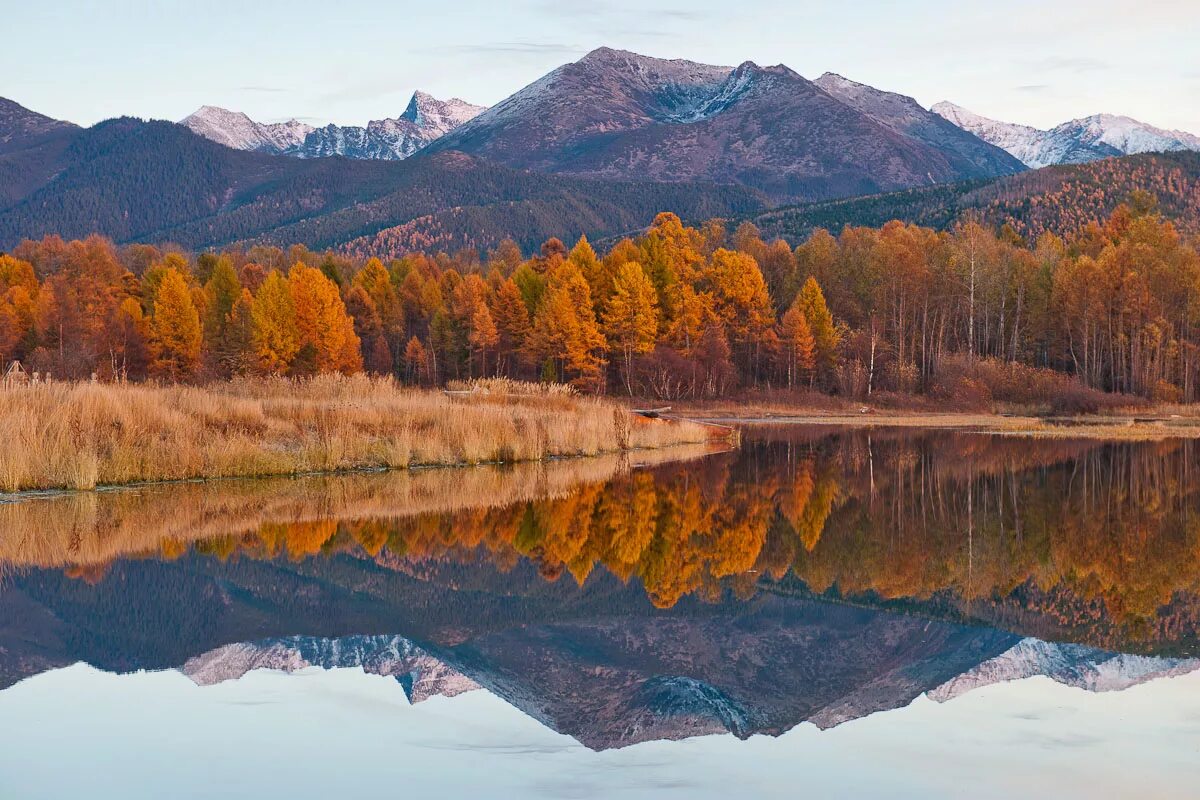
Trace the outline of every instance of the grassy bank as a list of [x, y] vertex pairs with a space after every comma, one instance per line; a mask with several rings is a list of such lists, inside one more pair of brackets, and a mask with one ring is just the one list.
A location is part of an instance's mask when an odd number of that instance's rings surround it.
[[30, 489], [90, 489], [98, 486], [194, 478], [270, 476], [362, 469], [532, 461], [558, 457], [573, 457], [707, 441], [712, 429], [687, 423], [644, 420], [611, 401], [574, 396], [563, 388], [498, 381], [478, 384], [473, 392], [456, 395], [402, 388], [390, 380], [323, 376], [306, 381], [272, 380], [237, 381], [197, 387], [82, 383], [23, 384], [0, 391], [0, 488], [9, 492]]
[[[563, 498], [584, 487], [602, 484], [639, 467], [705, 457], [716, 450], [709, 444], [700, 444], [576, 459], [460, 469], [403, 470], [251, 480], [204, 480], [134, 487], [97, 492], [26, 493], [0, 505], [0, 581], [8, 568], [100, 567], [113, 560], [140, 556], [179, 555], [196, 543], [249, 535], [265, 536], [314, 529], [328, 530], [342, 523], [367, 520], [378, 521], [491, 510], [522, 503]], [[283, 547], [293, 558], [311, 554], [296, 536], [285, 536]]]

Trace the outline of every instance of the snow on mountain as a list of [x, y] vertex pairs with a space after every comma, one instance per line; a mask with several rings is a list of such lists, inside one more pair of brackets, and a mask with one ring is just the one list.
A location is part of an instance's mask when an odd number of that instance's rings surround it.
[[1182, 675], [1200, 669], [1200, 659], [1151, 657], [1111, 652], [1076, 644], [1053, 643], [1028, 637], [1000, 655], [985, 661], [927, 693], [936, 702], [944, 702], [983, 686], [1038, 676], [1046, 676], [1059, 683], [1095, 692], [1118, 691], [1158, 678]]
[[335, 639], [296, 636], [253, 643], [230, 644], [189, 659], [180, 670], [198, 685], [206, 686], [238, 679], [249, 672], [260, 669], [293, 672], [314, 666], [324, 669], [360, 668], [366, 673], [394, 677], [403, 687], [411, 702], [419, 702], [434, 696], [450, 697], [480, 688], [475, 682], [448, 666], [408, 640], [397, 636], [355, 636]]
[[1053, 131], [1058, 131], [1090, 144], [1100, 144], [1110, 146], [1124, 154], [1176, 151], [1195, 149], [1200, 150], [1200, 138], [1184, 132], [1160, 129], [1125, 116], [1106, 114], [1099, 114], [1077, 120], [1072, 120], [1056, 127]]
[[418, 89], [414, 94], [401, 118], [409, 121], [421, 129], [437, 136], [443, 135], [465, 123], [486, 109], [485, 107], [472, 104], [458, 98], [442, 101]]
[[1120, 151], [1106, 145], [1098, 145], [1085, 142], [1057, 130], [1045, 131], [1028, 126], [998, 121], [976, 114], [949, 102], [941, 102], [933, 106], [931, 110], [982, 139], [1005, 150], [1031, 168], [1038, 168], [1054, 164], [1071, 163], [1083, 163], [1103, 158], [1121, 155]]
[[1200, 137], [1185, 132], [1163, 130], [1124, 116], [1104, 114], [1068, 121], [1048, 130], [994, 120], [974, 113], [952, 103], [942, 101], [930, 109], [958, 126], [1007, 151], [1032, 168], [1065, 163], [1083, 163], [1097, 159], [1137, 153], [1188, 150], [1200, 150]]
[[760, 66], [748, 61], [735, 68], [656, 58], [601, 47], [535, 81], [432, 145], [434, 150], [457, 150], [515, 168], [609, 180], [697, 181], [748, 186], [776, 199], [794, 201], [846, 196], [1019, 171], [1023, 167], [1010, 156], [937, 118], [947, 140], [969, 141], [983, 157], [967, 156], [952, 146], [946, 151], [936, 136], [927, 138], [882, 122], [846, 103], [783, 65]]
[[295, 121], [273, 124], [258, 123], [242, 113], [206, 105], [180, 122], [200, 135], [232, 148], [311, 158], [337, 155], [358, 159], [401, 160], [477, 115], [484, 109], [456, 98], [445, 102], [418, 90], [400, 117], [370, 121], [366, 126], [341, 126], [332, 124], [318, 128]]
[[248, 115], [213, 106], [205, 105], [179, 122], [199, 135], [221, 144], [235, 149], [265, 152], [276, 154], [286, 152], [299, 146], [314, 127], [294, 120], [280, 123], [267, 124], [254, 121]]
[[359, 159], [401, 160], [478, 115], [485, 108], [470, 104], [458, 98], [441, 101], [421, 91], [416, 91], [405, 110], [399, 117], [370, 121], [366, 127], [330, 125], [311, 132], [293, 154], [305, 158], [339, 155]]
[[700, 95], [695, 99], [699, 102], [689, 103], [678, 108], [673, 114], [669, 115], [670, 120], [680, 122], [697, 122], [717, 115], [729, 109], [742, 97], [753, 89], [756, 81], [763, 72], [752, 62], [745, 62], [728, 75], [711, 96]]
[[476, 117], [455, 132], [455, 139], [469, 141], [477, 134], [535, 122], [538, 126], [539, 139], [550, 140], [624, 131], [655, 121], [676, 122], [697, 119], [697, 109], [708, 101], [733, 71], [730, 67], [705, 65], [682, 59], [659, 59], [601, 46], [575, 62], [558, 67]]

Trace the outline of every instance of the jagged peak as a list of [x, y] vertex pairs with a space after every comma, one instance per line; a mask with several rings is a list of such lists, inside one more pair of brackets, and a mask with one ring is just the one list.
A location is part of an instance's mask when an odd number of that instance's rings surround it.
[[271, 123], [266, 123], [255, 120], [245, 112], [233, 110], [219, 106], [205, 104], [200, 106], [196, 111], [181, 120], [180, 124], [186, 124], [190, 120], [229, 119], [234, 118], [245, 121], [254, 125], [270, 128], [283, 126], [285, 127], [296, 126], [309, 128], [313, 127], [293, 118], [283, 121]]
[[803, 78], [798, 72], [783, 64], [767, 65], [760, 65], [751, 60], [747, 60], [738, 65], [733, 71], [733, 74], [756, 74], [782, 76], [792, 78]]
[[276, 123], [259, 123], [245, 113], [211, 105], [204, 105], [179, 122], [197, 134], [223, 145], [244, 150], [259, 150], [275, 153], [283, 152], [299, 145], [308, 133], [314, 130], [313, 126], [298, 121], [294, 119]]
[[417, 89], [413, 94], [407, 107], [400, 117], [420, 127], [431, 129], [443, 134], [468, 121], [484, 111], [486, 107], [473, 104], [456, 97], [444, 101], [424, 91]]
[[964, 116], [979, 118], [983, 118], [982, 116], [962, 106], [947, 100], [943, 100], [936, 103], [931, 106], [931, 110], [937, 113], [945, 115], [948, 114], [958, 114]]

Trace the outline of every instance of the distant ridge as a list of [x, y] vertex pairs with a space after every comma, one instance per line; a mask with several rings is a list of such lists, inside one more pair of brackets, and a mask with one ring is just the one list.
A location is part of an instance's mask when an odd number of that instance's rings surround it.
[[312, 126], [293, 120], [281, 123], [267, 124], [256, 122], [244, 113], [213, 106], [205, 105], [180, 121], [181, 125], [212, 141], [234, 149], [277, 154], [288, 152], [301, 146], [306, 136], [314, 130]]
[[[661, 209], [674, 208], [686, 216], [730, 216], [765, 207], [761, 196], [742, 187], [640, 182], [597, 183], [579, 179], [517, 171], [459, 153], [443, 153], [400, 161], [335, 158], [306, 159], [236, 150], [218, 144], [173, 123], [120, 118], [79, 130], [35, 165], [21, 195], [0, 205], [0, 250], [11, 248], [23, 239], [55, 234], [76, 239], [96, 232], [121, 242], [174, 242], [193, 249], [238, 242], [301, 243], [320, 248], [336, 246], [419, 220], [420, 231], [410, 237], [389, 236], [388, 246], [395, 253], [432, 246], [450, 251], [469, 246], [487, 248], [510, 236], [530, 250], [551, 236], [609, 236], [644, 225]], [[0, 172], [24, 161], [0, 156]]]
[[11, 100], [0, 100], [0, 249], [25, 237], [107, 235], [118, 241], [173, 241], [195, 248], [235, 242], [290, 242], [392, 255], [425, 248], [488, 247], [509, 235], [529, 247], [548, 237], [614, 237], [644, 226], [659, 211], [673, 211], [687, 219], [754, 216], [767, 228], [795, 237], [813, 226], [876, 220], [883, 213], [941, 227], [973, 207], [1033, 232], [1076, 226], [1139, 187], [1159, 196], [1163, 211], [1185, 227], [1193, 225], [1192, 162], [1149, 160], [1139, 175], [1120, 164], [1091, 171], [1023, 173], [1026, 162], [1099, 162], [1127, 151], [1200, 149], [1200, 139], [1109, 114], [1086, 118], [1043, 132], [991, 121], [945, 103], [927, 111], [913, 99], [828, 73], [812, 82], [783, 65], [717, 66], [601, 48], [552, 71], [489, 109], [416, 91], [401, 115], [358, 126], [314, 127], [298, 120], [263, 124], [242, 113], [206, 105], [178, 124], [118, 118], [85, 129], [32, 111]]
[[1113, 114], [1100, 114], [1063, 123], [1049, 130], [1041, 130], [1028, 126], [998, 121], [982, 116], [949, 102], [942, 102], [932, 106], [932, 111], [982, 139], [1007, 151], [1031, 168], [1063, 164], [1084, 163], [1102, 158], [1151, 152], [1200, 151], [1200, 137], [1181, 131], [1167, 131], [1127, 117]]
[[338, 156], [360, 159], [401, 160], [478, 114], [483, 108], [456, 98], [444, 102], [424, 92], [416, 91], [400, 117], [370, 121], [365, 127], [330, 125], [319, 128], [294, 120], [270, 124], [256, 122], [243, 113], [212, 106], [204, 106], [179, 122], [194, 132], [217, 143], [236, 149], [307, 158]]

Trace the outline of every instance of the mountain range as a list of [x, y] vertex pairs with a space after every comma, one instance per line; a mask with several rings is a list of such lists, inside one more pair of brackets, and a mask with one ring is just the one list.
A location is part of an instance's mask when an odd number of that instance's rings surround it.
[[[943, 703], [986, 686], [1041, 676], [1089, 692], [1121, 691], [1152, 680], [1186, 674], [1200, 669], [1200, 659], [1127, 655], [1079, 645], [1015, 638], [988, 631], [931, 629], [928, 648], [903, 638], [884, 646], [882, 635], [909, 636], [904, 625], [851, 614], [829, 616], [851, 622], [853, 632], [866, 638], [863, 649], [853, 649], [837, 634], [806, 649], [802, 634], [831, 633], [831, 621], [758, 611], [746, 615], [795, 625], [769, 636], [740, 630], [745, 620], [718, 617], [734, 626], [722, 636], [711, 621], [666, 622], [657, 636], [636, 623], [627, 640], [616, 644], [610, 624], [578, 624], [513, 636], [491, 636], [462, 648], [445, 648], [443, 659], [402, 636], [353, 636], [337, 639], [297, 636], [223, 646], [189, 659], [179, 669], [200, 686], [212, 686], [263, 669], [291, 673], [308, 668], [355, 669], [396, 679], [411, 703], [483, 689], [496, 693], [534, 718], [598, 751], [651, 740], [731, 733], [742, 738], [761, 733], [779, 735], [805, 720], [825, 730], [877, 712], [902, 707], [921, 694]], [[747, 668], [711, 672], [702, 679], [669, 673], [687, 661], [678, 636], [699, 646], [689, 667], [698, 674], [712, 668], [708, 658], [753, 645], [778, 654], [779, 686], [770, 692], [766, 675]], [[586, 645], [600, 646], [609, 663], [596, 670]], [[791, 683], [808, 667], [823, 679], [809, 684]], [[849, 662], [852, 652], [868, 660], [861, 671]], [[442, 659], [460, 660], [459, 649], [470, 653], [460, 669]], [[656, 643], [666, 649], [656, 660], [645, 651]], [[580, 678], [592, 668], [598, 673], [590, 686]], [[533, 676], [521, 675], [530, 662], [537, 665]], [[788, 644], [798, 645], [789, 658], [782, 655]], [[667, 674], [654, 674], [654, 667], [667, 668]]]
[[[440, 101], [418, 90], [400, 118], [371, 121], [366, 128], [331, 125], [317, 129], [294, 120], [272, 124], [255, 123], [243, 114], [206, 105], [181, 122], [198, 133], [231, 147], [308, 157], [338, 154], [354, 158], [403, 158], [487, 111], [492, 112], [440, 147], [466, 149], [474, 139], [497, 158], [554, 172], [621, 171], [621, 164], [605, 163], [619, 157], [608, 140], [649, 126], [697, 123], [729, 111], [766, 73], [789, 74], [785, 66], [762, 68], [750, 62], [734, 68], [647, 57], [602, 47], [577, 62], [562, 66], [488, 110], [459, 100]], [[1070, 120], [1048, 130], [986, 118], [946, 100], [926, 109], [910, 97], [885, 91], [828, 72], [810, 83], [875, 121], [941, 152], [964, 177], [1009, 173], [1021, 169], [994, 150], [1000, 148], [1029, 169], [1142, 153], [1200, 149], [1200, 136], [1177, 130], [1164, 130], [1119, 114], [1101, 114]], [[804, 80], [792, 72], [798, 86], [785, 86], [802, 95]], [[777, 98], [782, 110], [799, 98]], [[603, 156], [588, 152], [601, 144], [610, 152]], [[625, 159], [653, 159], [652, 155], [625, 155]]]
[[914, 100], [829, 76], [813, 83], [784, 66], [762, 67], [748, 61], [735, 68], [648, 57], [602, 47], [574, 63], [564, 65], [487, 110], [455, 100], [444, 103], [418, 91], [400, 119], [372, 122], [365, 128], [330, 126], [315, 130], [294, 121], [270, 125], [257, 123], [241, 114], [205, 106], [181, 123], [216, 142], [244, 149], [307, 157], [342, 155], [357, 158], [405, 158], [430, 143], [430, 151], [458, 150], [514, 168], [608, 180], [701, 181], [748, 186], [774, 199], [815, 199], [868, 193], [937, 182], [1011, 174], [1024, 168], [1015, 158], [919, 106]]
[[[260, 123], [243, 114], [206, 105], [177, 124], [117, 117], [86, 129], [39, 114], [10, 101], [0, 101], [0, 249], [29, 236], [105, 234], [117, 241], [171, 241], [194, 248], [253, 242], [351, 248], [354, 252], [393, 255], [412, 249], [488, 248], [507, 236], [529, 249], [550, 236], [610, 238], [643, 227], [659, 210], [672, 210], [689, 220], [759, 214], [782, 204], [834, 202], [901, 191], [923, 192], [1017, 180], [1028, 166], [1054, 161], [1083, 162], [1132, 152], [1200, 148], [1198, 138], [1103, 114], [1044, 132], [984, 120], [945, 103], [928, 110], [909, 97], [877, 89], [828, 72], [812, 82], [783, 65], [722, 67], [601, 48], [555, 70], [488, 109], [416, 92], [401, 115], [360, 125], [314, 127], [302, 122]], [[1037, 192], [1041, 181], [1016, 184]]]
[[764, 207], [761, 196], [736, 186], [591, 181], [514, 170], [460, 153], [443, 153], [401, 161], [322, 158], [305, 159], [236, 150], [212, 142], [177, 124], [120, 117], [16, 153], [0, 153], [0, 178], [14, 174], [13, 184], [0, 180], [12, 193], [0, 208], [0, 250], [25, 239], [55, 234], [74, 239], [98, 232], [120, 241], [174, 242], [193, 249], [238, 242], [305, 243], [318, 248], [331, 247], [404, 224], [416, 227], [405, 246], [454, 250], [466, 246], [491, 247], [508, 236], [531, 249], [550, 236], [611, 235], [639, 227], [665, 207], [690, 217], [728, 216]]
[[294, 120], [278, 123], [261, 123], [253, 121], [246, 114], [206, 105], [179, 122], [194, 132], [220, 144], [236, 149], [307, 158], [317, 158], [337, 155], [357, 159], [401, 160], [474, 117], [484, 109], [456, 98], [446, 101], [439, 100], [424, 92], [416, 91], [400, 117], [370, 121], [365, 127], [329, 125], [319, 128]]
[[[961, 135], [947, 147], [933, 146], [926, 138], [844, 101], [783, 65], [762, 67], [748, 61], [732, 69], [678, 60], [655, 59], [603, 47], [548, 74], [430, 145], [431, 151], [460, 150], [517, 168], [606, 179], [629, 179], [637, 175], [658, 181], [698, 180], [738, 184], [761, 191], [773, 200], [846, 196], [938, 182], [1019, 172], [1021, 165], [1005, 153], [973, 137]], [[975, 158], [963, 158], [959, 150], [971, 150]]]

